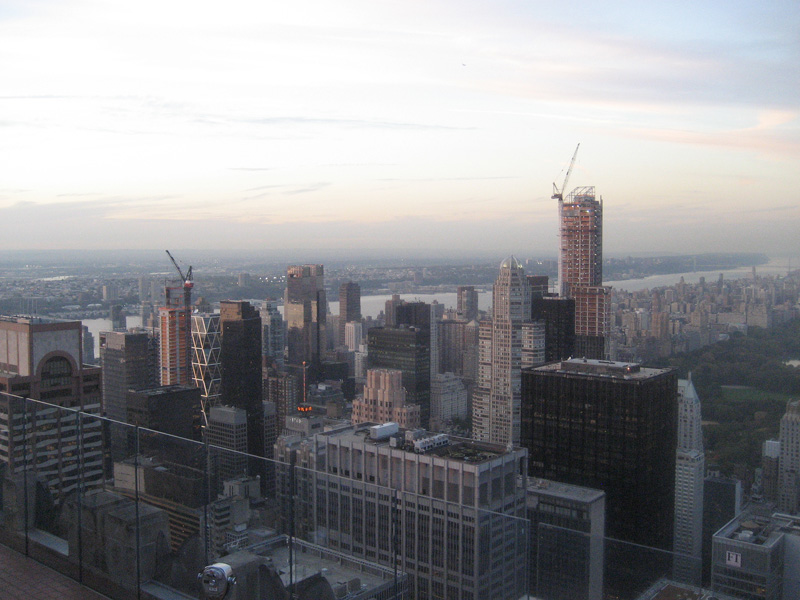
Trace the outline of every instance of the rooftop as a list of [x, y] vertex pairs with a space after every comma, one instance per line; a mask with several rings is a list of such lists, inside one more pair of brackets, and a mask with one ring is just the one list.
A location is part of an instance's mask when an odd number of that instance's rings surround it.
[[570, 373], [587, 376], [599, 376], [616, 378], [628, 380], [645, 380], [671, 371], [671, 369], [646, 368], [637, 363], [581, 358], [572, 358], [564, 361], [552, 363], [531, 369], [536, 372]]
[[586, 502], [593, 502], [605, 496], [605, 492], [601, 490], [544, 479], [529, 477], [527, 486], [528, 492], [568, 500]]

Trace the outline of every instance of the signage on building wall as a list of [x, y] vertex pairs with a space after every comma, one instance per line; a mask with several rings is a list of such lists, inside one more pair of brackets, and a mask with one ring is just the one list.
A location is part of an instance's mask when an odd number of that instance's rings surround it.
[[742, 558], [740, 553], [730, 551], [726, 551], [726, 565], [732, 567], [741, 568], [742, 564]]

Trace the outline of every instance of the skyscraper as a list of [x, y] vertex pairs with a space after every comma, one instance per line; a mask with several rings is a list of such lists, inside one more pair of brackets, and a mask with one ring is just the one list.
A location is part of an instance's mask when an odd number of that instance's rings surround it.
[[345, 338], [345, 324], [356, 321], [360, 323], [361, 319], [361, 293], [359, 284], [352, 282], [341, 283], [339, 290], [339, 343], [343, 345]]
[[207, 420], [210, 408], [219, 404], [221, 399], [221, 381], [222, 377], [221, 356], [220, 314], [196, 313], [192, 315], [192, 374], [193, 384], [201, 390], [201, 403], [204, 419]]
[[369, 427], [365, 425], [337, 428], [304, 440], [297, 436], [278, 438], [275, 457], [282, 462], [293, 461], [309, 468], [298, 469], [294, 489], [289, 486], [289, 469], [279, 469], [278, 478], [281, 499], [292, 502], [296, 536], [307, 539], [325, 539], [328, 546], [364, 559], [370, 557], [383, 565], [395, 565], [391, 529], [396, 523], [399, 555], [403, 557], [401, 568], [413, 579], [414, 599], [431, 599], [517, 600], [525, 595], [528, 529], [525, 525], [526, 489], [518, 475], [526, 470], [525, 450], [464, 440], [418, 430], [400, 431], [395, 423]]
[[610, 537], [666, 550], [672, 550], [677, 436], [677, 373], [670, 369], [646, 369], [636, 364], [582, 359], [573, 359], [522, 371], [523, 417], [522, 445], [530, 450], [530, 475], [604, 490], [607, 496], [607, 533]]
[[500, 272], [493, 289], [493, 310], [491, 324], [482, 323], [482, 336], [479, 348], [479, 366], [477, 386], [473, 399], [473, 437], [477, 440], [500, 444], [519, 444], [520, 428], [521, 368], [531, 366], [544, 363], [544, 324], [531, 322], [531, 297], [530, 286], [519, 261], [512, 255], [501, 263]]
[[261, 321], [258, 311], [246, 301], [221, 301], [220, 306], [221, 347], [220, 362], [222, 370], [221, 393], [221, 402], [225, 405], [243, 409], [247, 412], [248, 432], [248, 452], [259, 457], [263, 451], [263, 427], [261, 349]]
[[[103, 374], [102, 383], [103, 413], [107, 418], [120, 422], [127, 422], [127, 391], [152, 387], [157, 385], [157, 375], [155, 365], [155, 356], [151, 336], [144, 332], [101, 332], [99, 342], [101, 367]], [[118, 460], [126, 457], [127, 447], [127, 429], [111, 424], [108, 429], [108, 442], [114, 459]]]
[[[39, 317], [0, 317], [0, 391], [15, 394], [0, 393], [0, 462], [5, 464], [9, 475], [28, 472], [28, 478], [39, 477], [52, 494], [55, 505], [59, 505], [70, 492], [89, 489], [103, 482], [102, 434], [101, 422], [86, 415], [101, 415], [101, 368], [82, 366], [82, 324], [78, 321], [63, 321]], [[86, 414], [79, 419], [78, 411]]]
[[420, 425], [425, 428], [429, 426], [430, 409], [430, 331], [404, 325], [403, 327], [371, 328], [368, 333], [368, 368], [399, 369], [402, 373], [402, 384], [406, 391], [406, 401], [420, 406]]
[[169, 286], [165, 287], [166, 297], [166, 304], [159, 309], [160, 353], [160, 379], [161, 385], [189, 384], [191, 380], [191, 334], [190, 309], [185, 305], [184, 290], [182, 286]]
[[608, 331], [608, 295], [610, 288], [602, 286], [602, 198], [598, 200], [595, 195], [595, 187], [578, 187], [568, 195], [566, 200], [559, 199], [559, 261], [558, 268], [560, 297], [575, 298], [575, 317], [576, 355], [591, 358], [605, 358], [605, 337]]
[[321, 363], [321, 355], [325, 346], [325, 332], [327, 307], [324, 286], [324, 270], [322, 265], [288, 266], [287, 273], [287, 284], [284, 305], [284, 317], [287, 323], [288, 365], [301, 366], [304, 362], [310, 366], [312, 379], [319, 370]]
[[800, 401], [792, 400], [787, 403], [786, 411], [781, 420], [779, 436], [780, 446], [779, 471], [779, 506], [782, 511], [791, 514], [797, 514], [800, 509]]
[[690, 378], [678, 381], [678, 445], [676, 459], [675, 486], [675, 526], [673, 548], [675, 554], [673, 577], [680, 581], [696, 585], [701, 584], [702, 568], [701, 556], [702, 552], [703, 501], [705, 469], [705, 455], [703, 449], [700, 400]]
[[285, 333], [283, 321], [283, 317], [278, 310], [278, 303], [276, 300], [268, 299], [262, 303], [261, 311], [262, 327], [262, 355], [267, 362], [266, 364], [274, 363], [278, 369], [282, 369], [284, 363]]

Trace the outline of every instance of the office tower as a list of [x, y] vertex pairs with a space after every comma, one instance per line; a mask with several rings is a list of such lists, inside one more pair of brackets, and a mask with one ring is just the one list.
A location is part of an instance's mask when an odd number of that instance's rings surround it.
[[257, 310], [246, 301], [221, 301], [220, 307], [221, 354], [220, 361], [222, 371], [221, 392], [221, 402], [225, 405], [243, 409], [247, 412], [248, 430], [248, 452], [258, 457], [263, 451], [263, 410], [262, 406], [261, 331], [261, 319]]
[[396, 422], [401, 427], [409, 429], [417, 429], [420, 424], [420, 406], [407, 402], [405, 389], [403, 388], [401, 371], [393, 369], [369, 369], [367, 373], [367, 379], [362, 398], [353, 401], [352, 421], [354, 425], [366, 422], [379, 424], [389, 422]]
[[479, 347], [479, 366], [477, 386], [473, 398], [473, 437], [478, 440], [501, 444], [519, 444], [520, 430], [521, 368], [544, 363], [544, 332], [542, 324], [531, 322], [531, 302], [530, 287], [521, 264], [512, 256], [501, 262], [499, 275], [493, 287], [493, 309], [491, 323], [481, 322], [481, 340]]
[[179, 438], [200, 440], [200, 390], [192, 386], [172, 385], [133, 390], [129, 390], [126, 395], [127, 413], [126, 420], [129, 424], [167, 434]]
[[522, 445], [529, 449], [530, 475], [604, 490], [607, 498], [606, 532], [610, 537], [666, 550], [672, 550], [675, 489], [675, 467], [677, 443], [677, 373], [671, 369], [647, 369], [636, 364], [582, 359], [573, 359], [523, 371], [523, 424]]
[[779, 436], [780, 446], [779, 471], [779, 509], [790, 514], [797, 514], [800, 510], [800, 401], [793, 400], [788, 402], [785, 414], [781, 419]]
[[274, 364], [278, 370], [282, 370], [284, 362], [285, 334], [283, 318], [278, 309], [278, 304], [276, 300], [267, 299], [262, 304], [261, 312], [262, 328], [262, 353], [267, 365]]
[[324, 285], [324, 270], [322, 265], [288, 266], [287, 273], [287, 284], [284, 305], [284, 317], [287, 323], [287, 363], [299, 367], [305, 363], [310, 367], [311, 380], [315, 379], [321, 363], [321, 355], [325, 347], [327, 306]]
[[398, 327], [405, 326], [414, 327], [423, 330], [430, 331], [432, 325], [431, 314], [431, 305], [421, 301], [410, 302], [402, 301], [395, 306], [395, 321], [394, 326]]
[[191, 380], [191, 320], [190, 309], [185, 305], [184, 288], [180, 286], [165, 286], [166, 301], [165, 305], [159, 308], [160, 369], [160, 381], [161, 385], [189, 384]]
[[455, 419], [466, 421], [468, 417], [468, 391], [461, 378], [452, 373], [447, 373], [434, 375], [431, 381], [431, 407], [430, 428], [435, 431], [442, 431], [453, 423]]
[[127, 331], [127, 316], [122, 305], [113, 305], [110, 309], [109, 317], [112, 323], [112, 331]]
[[703, 517], [703, 547], [702, 551], [703, 585], [709, 585], [711, 577], [712, 547], [712, 538], [717, 531], [741, 512], [742, 508], [742, 486], [739, 480], [721, 476], [717, 473], [707, 475], [704, 482]]
[[531, 295], [533, 299], [541, 298], [549, 293], [549, 277], [546, 275], [528, 275], [527, 277], [529, 285], [531, 289]]
[[532, 299], [532, 319], [544, 322], [545, 330], [545, 362], [554, 362], [568, 359], [574, 357], [575, 345], [575, 300], [571, 298], [564, 298], [552, 296], [545, 296]]
[[[82, 324], [78, 321], [63, 321], [39, 317], [0, 317], [0, 462], [5, 465], [9, 475], [21, 474], [27, 468], [28, 476], [39, 477], [50, 491], [57, 507], [71, 491], [89, 489], [103, 482], [102, 432], [100, 420], [84, 417], [79, 421], [77, 411], [99, 416], [101, 412], [101, 368], [82, 366]], [[46, 403], [25, 402], [24, 397]]]
[[289, 373], [270, 371], [263, 382], [264, 400], [268, 401], [274, 404], [276, 408], [277, 420], [277, 427], [278, 435], [284, 429], [287, 416], [296, 414], [298, 405], [302, 402], [302, 384], [295, 375]]
[[361, 292], [359, 284], [352, 282], [341, 283], [339, 290], [339, 318], [340, 344], [345, 338], [345, 324], [352, 322], [361, 322]]
[[280, 461], [309, 467], [296, 470], [296, 489], [289, 488], [287, 469], [279, 470], [279, 487], [292, 503], [296, 535], [304, 539], [325, 539], [328, 547], [386, 565], [395, 565], [391, 531], [393, 521], [397, 524], [399, 567], [410, 575], [415, 599], [468, 598], [487, 600], [517, 600], [525, 595], [528, 530], [525, 526], [526, 490], [518, 475], [526, 470], [526, 452], [520, 449], [462, 440], [420, 430], [403, 432], [393, 423], [374, 426], [352, 426], [318, 434], [310, 438], [280, 437], [275, 452]]
[[346, 324], [344, 329], [345, 333], [344, 340], [345, 340], [345, 344], [350, 352], [357, 352], [363, 341], [363, 331], [361, 321], [351, 322]]
[[430, 331], [413, 327], [371, 328], [368, 333], [368, 369], [399, 369], [402, 373], [402, 382], [407, 394], [407, 402], [420, 405], [420, 425], [428, 428], [430, 415]]
[[[103, 375], [102, 380], [103, 414], [110, 419], [123, 423], [127, 421], [127, 391], [148, 388], [157, 385], [157, 375], [150, 336], [144, 332], [101, 332], [99, 341], [100, 345], [100, 362]], [[124, 457], [127, 451], [127, 433], [125, 428], [111, 425], [109, 431], [109, 444], [113, 459], [118, 460]]]
[[575, 298], [575, 313], [576, 355], [589, 358], [605, 358], [605, 337], [609, 329], [609, 312], [608, 297], [610, 288], [602, 286], [602, 198], [596, 199], [594, 187], [578, 187], [563, 200], [559, 197], [559, 261], [558, 268], [560, 297]]
[[764, 498], [770, 502], [777, 502], [779, 497], [780, 481], [779, 461], [780, 461], [780, 440], [767, 440], [763, 443], [762, 450], [762, 486]]
[[207, 419], [209, 409], [221, 402], [221, 382], [222, 378], [221, 353], [220, 318], [219, 314], [195, 313], [192, 317], [192, 377], [193, 383], [201, 392], [201, 402], [204, 419]]
[[528, 478], [527, 497], [527, 516], [530, 521], [530, 592], [534, 597], [552, 600], [600, 600], [603, 596], [603, 582], [605, 527], [605, 493], [599, 490], [542, 479]]
[[797, 519], [786, 515], [777, 514], [772, 516], [758, 514], [754, 509], [743, 513], [728, 523], [714, 534], [711, 570], [711, 589], [715, 592], [749, 600], [773, 600], [798, 598], [797, 570], [786, 570], [786, 565], [793, 564], [797, 568], [798, 548], [800, 544], [800, 538]]
[[248, 416], [245, 410], [228, 406], [220, 405], [211, 407], [209, 411], [208, 436], [209, 444], [220, 448], [213, 448], [212, 452], [218, 469], [218, 488], [222, 488], [222, 482], [247, 475], [248, 430]]
[[701, 584], [702, 568], [703, 487], [705, 473], [705, 459], [701, 426], [701, 411], [700, 400], [690, 378], [678, 381], [678, 442], [676, 460], [675, 485], [675, 524], [673, 550], [675, 554], [673, 577], [679, 581], [696, 585]]
[[457, 313], [459, 318], [469, 321], [478, 318], [478, 293], [473, 286], [457, 286]]

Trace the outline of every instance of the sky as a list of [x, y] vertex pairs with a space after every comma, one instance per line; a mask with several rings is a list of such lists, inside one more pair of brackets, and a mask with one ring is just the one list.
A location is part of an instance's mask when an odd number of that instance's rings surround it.
[[607, 255], [741, 251], [800, 256], [800, 4], [795, 0], [549, 2], [500, 0], [227, 2], [56, 0], [1, 0], [0, 15], [0, 249], [230, 248], [248, 250], [404, 252], [555, 256], [557, 249], [557, 204], [551, 198], [554, 182], [560, 187], [578, 142], [581, 146], [567, 187], [594, 185], [604, 204], [604, 250]]

